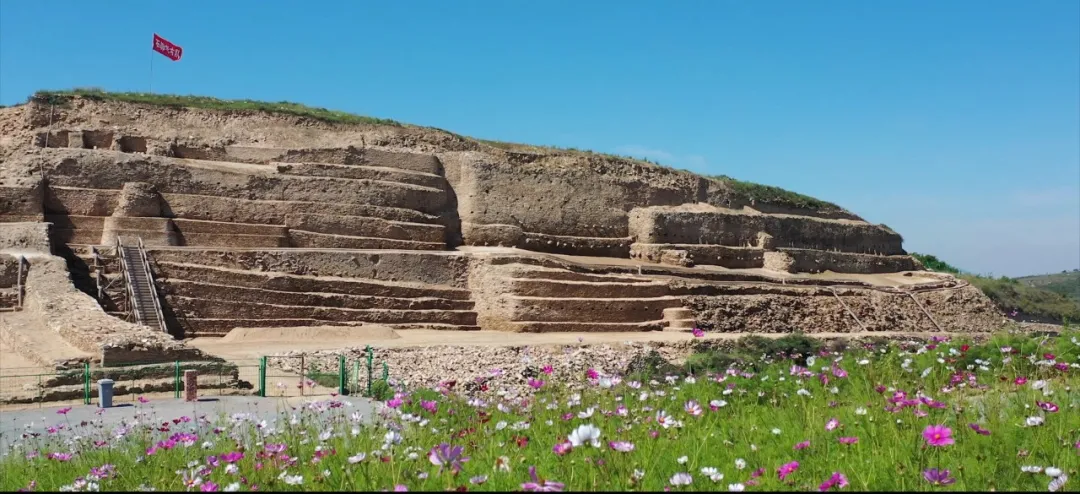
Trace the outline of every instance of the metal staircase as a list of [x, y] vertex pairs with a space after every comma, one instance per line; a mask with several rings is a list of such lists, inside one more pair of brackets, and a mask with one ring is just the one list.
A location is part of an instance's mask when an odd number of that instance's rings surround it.
[[163, 332], [167, 332], [161, 308], [148, 258], [141, 237], [137, 246], [124, 245], [117, 239], [116, 248], [121, 260], [121, 268], [124, 278], [130, 311], [135, 319], [134, 323], [158, 329]]

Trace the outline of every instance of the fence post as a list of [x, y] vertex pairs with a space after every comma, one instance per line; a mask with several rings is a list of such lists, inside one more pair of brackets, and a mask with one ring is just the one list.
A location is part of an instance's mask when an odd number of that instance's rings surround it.
[[357, 392], [359, 392], [360, 361], [355, 359], [354, 364], [354, 370], [353, 375], [351, 379], [351, 387]]
[[175, 363], [174, 388], [174, 398], [179, 400], [181, 389], [181, 367], [180, 362], [178, 359]]
[[339, 378], [338, 393], [343, 396], [347, 394], [346, 386], [347, 378], [347, 373], [346, 360], [344, 354], [339, 355], [339, 371], [338, 369]]
[[90, 362], [84, 362], [84, 400], [84, 405], [91, 405], [90, 386], [90, 380], [91, 376], [90, 369]]
[[373, 348], [369, 345], [366, 346], [367, 356], [367, 395], [369, 398], [372, 394], [373, 365]]
[[304, 394], [304, 389], [306, 378], [305, 358], [303, 354], [301, 354], [300, 359], [300, 393], [302, 397]]
[[388, 365], [384, 360], [383, 365], [383, 373], [382, 380], [388, 384], [388, 378], [389, 374]]
[[259, 385], [258, 396], [262, 397], [266, 397], [266, 383], [267, 361], [267, 356], [262, 356], [260, 360], [259, 367], [259, 377], [258, 375]]

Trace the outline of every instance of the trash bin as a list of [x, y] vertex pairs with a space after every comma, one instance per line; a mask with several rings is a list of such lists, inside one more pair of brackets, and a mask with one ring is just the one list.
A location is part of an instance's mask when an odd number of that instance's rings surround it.
[[111, 408], [112, 406], [113, 391], [114, 381], [110, 379], [102, 379], [98, 381], [99, 393], [99, 406], [102, 408]]

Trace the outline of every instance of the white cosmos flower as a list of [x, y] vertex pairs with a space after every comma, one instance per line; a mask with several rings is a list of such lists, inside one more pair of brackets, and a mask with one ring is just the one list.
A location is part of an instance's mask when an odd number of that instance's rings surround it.
[[670, 484], [677, 486], [686, 485], [690, 485], [692, 482], [692, 478], [690, 474], [684, 472], [680, 472], [673, 475], [669, 480]]
[[1046, 467], [1044, 471], [1045, 474], [1051, 477], [1057, 477], [1061, 475], [1063, 471], [1059, 468], [1055, 467]]
[[683, 457], [679, 457], [676, 461], [680, 464], [684, 464], [688, 462], [688, 456], [681, 456]]
[[737, 483], [733, 484], [729, 484], [728, 489], [732, 492], [741, 492], [745, 490], [745, 485], [741, 483]]
[[601, 432], [598, 428], [590, 424], [586, 424], [580, 426], [571, 433], [568, 438], [573, 447], [579, 447], [587, 443], [591, 444], [594, 447], [600, 447], [600, 443], [599, 439]]
[[1062, 474], [1052, 480], [1048, 485], [1048, 491], [1052, 492], [1056, 492], [1062, 489], [1068, 480], [1068, 475]]
[[737, 458], [735, 461], [735, 465], [737, 469], [742, 470], [746, 468], [747, 464], [745, 460], [741, 458]]

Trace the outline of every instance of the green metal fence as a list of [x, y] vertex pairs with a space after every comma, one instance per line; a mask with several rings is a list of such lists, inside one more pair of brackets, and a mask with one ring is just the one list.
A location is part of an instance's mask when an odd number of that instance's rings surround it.
[[197, 383], [200, 395], [249, 394], [254, 392], [255, 383], [259, 382], [259, 361], [214, 362], [201, 361], [183, 362], [132, 363], [123, 365], [102, 367], [84, 363], [81, 367], [67, 368], [59, 370], [42, 367], [6, 368], [0, 369], [0, 405], [27, 404], [51, 402], [81, 402], [89, 405], [97, 395], [97, 381], [107, 378], [114, 380], [114, 402], [135, 401], [139, 396], [151, 394], [171, 394], [178, 399], [184, 387], [183, 376], [185, 370], [195, 370], [198, 374]]
[[311, 396], [332, 394], [373, 397], [380, 388], [388, 388], [389, 372], [389, 365], [384, 361], [381, 366], [381, 378], [374, 377], [379, 370], [374, 361], [374, 349], [368, 345], [363, 358], [349, 358], [345, 355], [313, 357], [304, 355], [296, 356], [268, 356], [261, 359], [259, 369], [258, 395], [277, 397]]
[[373, 347], [368, 346], [361, 358], [350, 358], [345, 355], [333, 356], [267, 356], [254, 360], [220, 362], [200, 361], [184, 361], [128, 364], [104, 367], [89, 364], [61, 369], [41, 367], [0, 368], [0, 405], [55, 403], [61, 402], [91, 404], [97, 396], [97, 381], [107, 378], [114, 381], [114, 402], [136, 401], [139, 396], [169, 394], [180, 399], [184, 388], [184, 373], [188, 370], [196, 370], [200, 396], [232, 394], [252, 394], [265, 397], [315, 396], [332, 394], [375, 397], [383, 396], [389, 388], [389, 365], [385, 362], [376, 364]]

